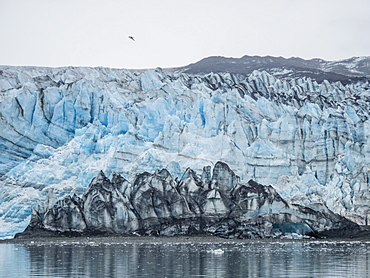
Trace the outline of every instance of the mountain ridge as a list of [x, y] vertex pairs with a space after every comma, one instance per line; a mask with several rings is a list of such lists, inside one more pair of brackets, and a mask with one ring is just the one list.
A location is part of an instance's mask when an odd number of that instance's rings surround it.
[[370, 56], [356, 57], [352, 57], [347, 59], [335, 61], [327, 61], [317, 58], [307, 60], [297, 57], [286, 58], [282, 57], [264, 56], [250, 56], [246, 55], [240, 58], [236, 58], [219, 56], [212, 56], [204, 58], [197, 62], [175, 69], [181, 72], [193, 74], [206, 74], [212, 72], [218, 73], [227, 72], [237, 74], [241, 74], [245, 76], [251, 74], [254, 70], [265, 71], [277, 77], [284, 78], [290, 78], [309, 77], [319, 82], [326, 80], [333, 82], [339, 81], [346, 84], [358, 81], [364, 81], [370, 78]]

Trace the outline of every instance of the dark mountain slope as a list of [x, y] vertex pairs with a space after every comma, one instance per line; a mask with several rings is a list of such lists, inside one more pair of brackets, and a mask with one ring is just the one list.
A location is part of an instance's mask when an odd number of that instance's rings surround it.
[[258, 56], [244, 56], [240, 58], [229, 58], [217, 56], [211, 56], [203, 59], [197, 62], [181, 68], [176, 69], [182, 72], [193, 74], [206, 74], [212, 72], [227, 72], [236, 74], [247, 75], [251, 73], [255, 70], [264, 70], [277, 77], [287, 78], [304, 77], [309, 77], [319, 82], [326, 80], [333, 82], [339, 81], [343, 84], [347, 84], [353, 82], [370, 78], [370, 57], [354, 57], [349, 59], [338, 61], [327, 61], [320, 59], [305, 60], [301, 58], [292, 57], [292, 58], [275, 57], [269, 56], [262, 57]]

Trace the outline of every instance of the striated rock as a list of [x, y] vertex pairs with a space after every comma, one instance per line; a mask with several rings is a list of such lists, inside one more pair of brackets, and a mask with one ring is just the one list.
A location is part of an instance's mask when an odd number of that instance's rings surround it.
[[[247, 183], [241, 183], [227, 164], [218, 161], [214, 167], [212, 177], [202, 178], [189, 168], [185, 172], [181, 180], [174, 179], [166, 169], [158, 170], [154, 174], [144, 173], [137, 175], [132, 185], [121, 186], [128, 181], [115, 173], [110, 181], [102, 172], [92, 180], [86, 192], [80, 197], [66, 197], [44, 212], [33, 210], [30, 224], [23, 233], [17, 235], [18, 237], [51, 234], [55, 233], [71, 235], [82, 234], [132, 234], [173, 236], [178, 235], [207, 234], [228, 238], [267, 238], [300, 237], [308, 236], [313, 237], [347, 237], [356, 235], [362, 230], [357, 224], [329, 210], [325, 205], [315, 204], [310, 207], [306, 207], [286, 202], [275, 190], [272, 186], [264, 186], [251, 180]], [[209, 172], [209, 167], [205, 168]]]

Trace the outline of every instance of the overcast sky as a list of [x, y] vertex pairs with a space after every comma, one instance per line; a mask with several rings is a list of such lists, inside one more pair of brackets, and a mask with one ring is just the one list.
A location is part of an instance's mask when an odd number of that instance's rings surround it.
[[[75, 66], [101, 66], [121, 68], [132, 68], [175, 67], [189, 64], [209, 56], [241, 57], [245, 55], [321, 58], [328, 60], [338, 60], [356, 56], [370, 56], [370, 0], [99, 0], [0, 0], [0, 65]], [[135, 36], [135, 41], [130, 40], [127, 36]]]

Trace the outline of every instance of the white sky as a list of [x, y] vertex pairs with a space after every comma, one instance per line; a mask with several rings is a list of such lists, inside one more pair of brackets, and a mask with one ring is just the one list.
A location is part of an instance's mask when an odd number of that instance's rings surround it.
[[[265, 55], [289, 57], [318, 58], [329, 60], [338, 60], [356, 56], [370, 56], [370, 0], [99, 0], [0, 0], [0, 65], [72, 66], [101, 66], [121, 68], [143, 68], [183, 66], [209, 56], [240, 57], [244, 55]], [[135, 37], [135, 43], [128, 38], [129, 34]]]

